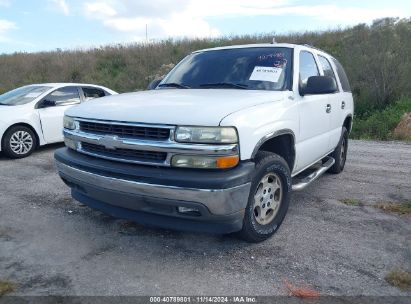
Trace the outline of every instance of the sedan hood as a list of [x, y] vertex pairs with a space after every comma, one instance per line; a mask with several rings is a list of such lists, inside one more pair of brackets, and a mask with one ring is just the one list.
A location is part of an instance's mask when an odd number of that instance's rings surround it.
[[263, 103], [280, 100], [284, 96], [284, 92], [231, 89], [163, 89], [159, 90], [144, 91], [111, 96], [93, 100], [71, 108], [65, 114], [75, 117], [108, 120], [132, 122], [178, 125], [198, 125], [217, 126], [223, 118], [232, 113], [250, 107]]

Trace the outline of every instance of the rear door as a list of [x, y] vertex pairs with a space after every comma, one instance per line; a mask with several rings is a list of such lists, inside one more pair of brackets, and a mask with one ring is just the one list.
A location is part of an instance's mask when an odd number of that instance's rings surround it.
[[[300, 137], [298, 145], [298, 167], [297, 171], [302, 170], [329, 152], [330, 111], [330, 104], [328, 94], [310, 95], [298, 96], [300, 119]], [[308, 78], [312, 76], [320, 76], [320, 70], [313, 53], [304, 50], [299, 53], [299, 87], [303, 88], [307, 83]]]
[[79, 88], [75, 86], [68, 86], [57, 89], [49, 94], [40, 101], [37, 106], [37, 110], [39, 114], [44, 138], [47, 143], [59, 142], [63, 141], [63, 137], [62, 133], [64, 112], [70, 107], [80, 103], [80, 97]]
[[332, 58], [331, 61], [338, 77], [340, 90], [339, 99], [336, 106], [340, 108], [339, 113], [340, 111], [339, 120], [339, 124], [336, 125], [336, 130], [342, 127], [344, 121], [348, 116], [352, 116], [354, 109], [353, 98], [348, 78], [342, 65], [334, 58]]

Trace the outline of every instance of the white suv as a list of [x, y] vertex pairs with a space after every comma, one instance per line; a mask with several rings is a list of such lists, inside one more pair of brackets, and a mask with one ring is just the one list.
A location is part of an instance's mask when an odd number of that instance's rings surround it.
[[22, 158], [31, 154], [36, 147], [46, 144], [64, 141], [62, 133], [64, 112], [70, 107], [81, 102], [100, 97], [116, 94], [116, 92], [104, 87], [86, 84], [60, 83], [46, 83], [24, 86], [0, 95], [0, 151], [2, 151], [8, 156], [12, 158]]
[[348, 134], [351, 129], [353, 113], [353, 100], [347, 78], [342, 67], [334, 57], [313, 47], [289, 44], [260, 44], [254, 45], [233, 46], [197, 51], [187, 56], [159, 83], [153, 83], [153, 90], [109, 97], [99, 102], [92, 101], [67, 111], [64, 126], [66, 148], [56, 150], [55, 157], [60, 176], [72, 190], [73, 197], [87, 205], [118, 217], [127, 218], [141, 223], [175, 229], [227, 233], [239, 231], [246, 240], [257, 242], [269, 237], [280, 227], [288, 208], [291, 190], [301, 190], [327, 170], [336, 174], [343, 170], [347, 154]]

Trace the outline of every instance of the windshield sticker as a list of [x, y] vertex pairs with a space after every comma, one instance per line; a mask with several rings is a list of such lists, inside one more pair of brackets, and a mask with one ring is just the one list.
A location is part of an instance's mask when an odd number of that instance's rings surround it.
[[283, 70], [282, 68], [274, 67], [255, 66], [253, 71], [249, 79], [250, 80], [262, 81], [273, 82], [277, 83]]
[[42, 94], [38, 92], [32, 92], [27, 94], [23, 97], [26, 98], [36, 98]]
[[285, 68], [286, 64], [287, 64], [287, 60], [285, 57], [284, 53], [275, 53], [271, 54], [261, 55], [257, 57], [257, 60], [261, 62], [266, 66], [272, 66], [280, 68]]

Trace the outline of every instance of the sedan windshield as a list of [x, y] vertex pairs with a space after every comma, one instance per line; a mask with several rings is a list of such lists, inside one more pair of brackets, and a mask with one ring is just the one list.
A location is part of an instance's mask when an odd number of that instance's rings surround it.
[[275, 47], [254, 47], [250, 48], [239, 48], [205, 51], [191, 54], [181, 61], [167, 76], [158, 87], [163, 88], [198, 89], [237, 89], [260, 90], [287, 90], [291, 88], [292, 52], [291, 48]]
[[32, 101], [51, 88], [47, 86], [25, 86], [8, 92], [0, 95], [0, 105], [5, 105], [10, 106], [21, 105], [26, 104]]

